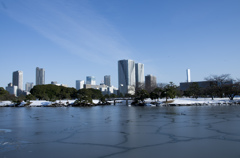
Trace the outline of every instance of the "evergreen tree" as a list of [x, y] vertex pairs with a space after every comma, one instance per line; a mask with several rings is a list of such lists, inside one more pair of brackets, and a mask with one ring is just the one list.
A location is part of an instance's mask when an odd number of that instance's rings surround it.
[[187, 91], [186, 92], [187, 95], [192, 96], [192, 97], [197, 99], [199, 97], [201, 90], [200, 92], [200, 88], [198, 84], [199, 83], [194, 82], [192, 82], [189, 87]]

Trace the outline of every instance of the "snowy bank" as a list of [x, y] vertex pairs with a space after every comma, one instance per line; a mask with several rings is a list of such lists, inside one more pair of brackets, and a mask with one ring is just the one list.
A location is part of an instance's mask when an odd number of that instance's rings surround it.
[[10, 101], [0, 101], [0, 106], [9, 106], [14, 104]]
[[[229, 100], [229, 98], [214, 98], [214, 100], [213, 100], [210, 98], [197, 98], [199, 99], [191, 98], [181, 98], [169, 99], [167, 100], [171, 102], [167, 105], [178, 106], [201, 105], [225, 105], [240, 104], [240, 97], [238, 97], [233, 100]], [[23, 102], [19, 105], [21, 106], [28, 105], [29, 107], [33, 107], [46, 106], [64, 106], [71, 105], [76, 101], [74, 100], [58, 100], [54, 102], [42, 100], [31, 100], [29, 104], [25, 102]], [[9, 106], [14, 106], [14, 104], [10, 101], [1, 101], [0, 103], [0, 107]], [[160, 99], [157, 101], [158, 105], [165, 105], [165, 103], [166, 99]], [[149, 99], [145, 99], [146, 103], [150, 105], [149, 103], [154, 102], [156, 101]], [[94, 105], [95, 104], [98, 104], [99, 100], [93, 100]], [[113, 101], [109, 101], [112, 103], [113, 103]]]
[[[29, 103], [23, 101], [19, 106], [29, 105], [27, 106], [32, 107], [37, 107], [52, 106], [56, 105], [63, 106], [71, 105], [77, 100], [58, 100], [53, 102], [44, 100], [30, 100]], [[14, 106], [13, 102], [9, 101], [1, 101], [0, 103], [0, 107], [10, 106]], [[98, 100], [93, 100], [93, 103], [96, 104], [100, 101]]]
[[[170, 101], [169, 105], [181, 106], [186, 105], [227, 105], [236, 104], [240, 104], [240, 98], [238, 97], [233, 100], [229, 100], [229, 98], [214, 98], [214, 100], [213, 100], [210, 98], [197, 98], [199, 99], [191, 98], [180, 98], [168, 99], [168, 101]], [[162, 104], [160, 103], [165, 103], [166, 99], [161, 99], [157, 102], [159, 103]], [[150, 99], [147, 99], [146, 102], [154, 102]]]
[[197, 98], [199, 99], [191, 98], [178, 98], [174, 99], [174, 100], [172, 104], [183, 105], [195, 105], [193, 104], [198, 105], [217, 105], [232, 104], [236, 104], [240, 103], [240, 98], [237, 98], [233, 100], [229, 100], [229, 98], [216, 98], [213, 100], [210, 98]]

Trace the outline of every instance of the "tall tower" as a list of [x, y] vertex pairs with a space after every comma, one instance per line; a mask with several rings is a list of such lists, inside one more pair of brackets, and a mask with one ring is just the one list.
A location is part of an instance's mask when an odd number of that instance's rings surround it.
[[111, 85], [111, 79], [110, 75], [105, 75], [104, 78], [104, 84], [110, 87]]
[[96, 85], [96, 80], [94, 76], [87, 76], [86, 79], [86, 84], [95, 85]]
[[84, 80], [76, 80], [76, 88], [77, 90], [85, 88], [84, 87]]
[[135, 64], [133, 60], [119, 60], [118, 63], [118, 78], [119, 92], [123, 94], [124, 95], [128, 93], [130, 94], [134, 94], [136, 81], [135, 78]]
[[45, 70], [42, 68], [37, 67], [36, 70], [36, 85], [41, 85], [45, 84]]
[[188, 69], [186, 70], [187, 76], [187, 82], [191, 82], [190, 69]]
[[17, 86], [19, 90], [23, 90], [23, 72], [21, 71], [15, 71], [14, 73], [13, 71], [12, 82], [13, 86]]
[[144, 82], [144, 64], [140, 63], [136, 63], [135, 66], [135, 73], [136, 83], [136, 87], [142, 86], [140, 85], [143, 84]]

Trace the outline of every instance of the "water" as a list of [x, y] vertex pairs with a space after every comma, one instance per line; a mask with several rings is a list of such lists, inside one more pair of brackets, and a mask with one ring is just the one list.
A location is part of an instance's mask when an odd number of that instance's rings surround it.
[[240, 158], [240, 106], [203, 106], [169, 107], [140, 107], [112, 106], [102, 106], [83, 108], [72, 107], [56, 108], [39, 107], [25, 108], [0, 108], [0, 157], [3, 158], [33, 158], [53, 157], [64, 158], [66, 157], [77, 158], [81, 157], [86, 158], [110, 158], [135, 157], [142, 158], [151, 157], [176, 158], [174, 157], [192, 158], [213, 157], [224, 158], [228, 157], [235, 158]]

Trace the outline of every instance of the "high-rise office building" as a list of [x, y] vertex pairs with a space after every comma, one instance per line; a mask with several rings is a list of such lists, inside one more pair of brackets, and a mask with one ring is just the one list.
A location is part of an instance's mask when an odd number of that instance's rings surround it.
[[27, 82], [25, 85], [25, 91], [30, 92], [30, 91], [33, 87], [35, 85], [31, 82]]
[[23, 90], [23, 72], [21, 71], [15, 71], [14, 73], [13, 71], [12, 82], [13, 86], [17, 86], [19, 90]]
[[36, 85], [41, 85], [45, 84], [45, 70], [42, 68], [37, 67], [36, 70]]
[[146, 76], [145, 77], [145, 89], [149, 92], [150, 92], [156, 88], [157, 86], [156, 77], [152, 75], [148, 75]]
[[188, 69], [186, 70], [187, 76], [187, 82], [191, 82], [190, 69]]
[[76, 80], [76, 88], [77, 90], [85, 88], [84, 87], [84, 80]]
[[135, 90], [135, 82], [136, 84], [135, 75], [135, 64], [133, 60], [119, 60], [118, 63], [118, 78], [119, 92], [124, 95], [129, 93], [130, 94], [134, 94]]
[[96, 81], [94, 76], [87, 76], [86, 79], [86, 84], [92, 85], [96, 85]]
[[105, 75], [104, 78], [104, 84], [110, 87], [111, 85], [111, 80], [110, 75]]
[[141, 87], [141, 83], [143, 86], [144, 80], [144, 64], [140, 63], [136, 63], [135, 65], [135, 69], [136, 83], [136, 84], [137, 89], [140, 85]]

